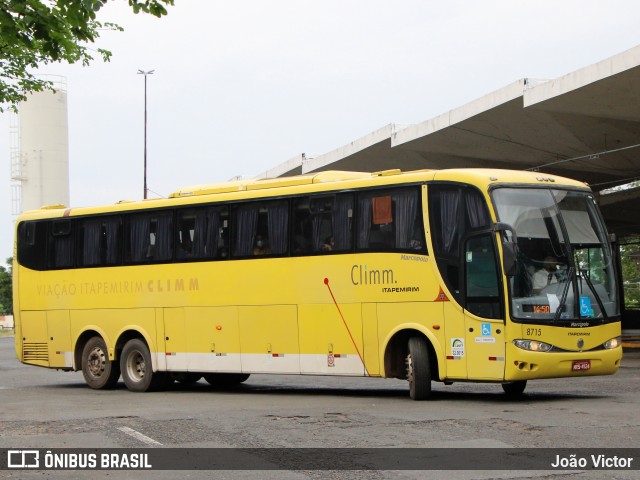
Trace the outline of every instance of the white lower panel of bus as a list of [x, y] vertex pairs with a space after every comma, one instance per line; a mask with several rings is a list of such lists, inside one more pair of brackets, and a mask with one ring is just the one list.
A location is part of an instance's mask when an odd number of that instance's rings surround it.
[[300, 373], [299, 358], [299, 354], [271, 354], [266, 353], [262, 354], [241, 354], [242, 367], [242, 371], [248, 373]]
[[241, 354], [230, 354], [232, 353], [222, 355], [213, 353], [173, 353], [165, 355], [166, 361], [166, 370], [171, 371], [215, 372], [236, 373], [241, 371]]
[[301, 373], [306, 374], [339, 375], [363, 376], [365, 373], [364, 366], [360, 358], [357, 354], [302, 354], [300, 360]]
[[166, 370], [171, 371], [222, 372], [271, 373], [279, 373], [337, 375], [349, 375], [360, 376], [364, 375], [364, 366], [358, 355], [329, 354], [231, 354], [217, 355], [213, 353], [173, 353], [166, 356]]
[[58, 352], [61, 353], [64, 357], [64, 364], [63, 368], [73, 368], [74, 356], [74, 352], [69, 352], [66, 351], [62, 352]]

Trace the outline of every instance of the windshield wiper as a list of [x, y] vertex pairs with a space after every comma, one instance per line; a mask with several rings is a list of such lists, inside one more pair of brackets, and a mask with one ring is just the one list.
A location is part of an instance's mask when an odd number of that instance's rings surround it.
[[558, 321], [562, 312], [565, 309], [567, 296], [568, 295], [569, 287], [573, 281], [575, 269], [572, 265], [567, 272], [567, 280], [564, 285], [562, 294], [558, 308], [556, 310], [554, 317], [554, 321]]
[[585, 271], [580, 271], [579, 276], [585, 280], [588, 286], [593, 293], [595, 299], [600, 309], [601, 313], [605, 320], [608, 320], [608, 316], [607, 314], [600, 296], [597, 292], [593, 284], [590, 279], [587, 275]]

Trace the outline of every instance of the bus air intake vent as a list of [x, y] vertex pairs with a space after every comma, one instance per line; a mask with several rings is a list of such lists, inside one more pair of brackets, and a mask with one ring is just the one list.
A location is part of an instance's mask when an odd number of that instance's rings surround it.
[[48, 362], [48, 347], [46, 343], [23, 343], [23, 361], [43, 361]]

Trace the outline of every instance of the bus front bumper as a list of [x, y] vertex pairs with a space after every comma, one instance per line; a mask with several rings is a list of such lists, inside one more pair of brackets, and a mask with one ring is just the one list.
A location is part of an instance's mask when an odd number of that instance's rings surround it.
[[622, 356], [622, 347], [605, 350], [599, 350], [579, 352], [539, 352], [523, 350], [513, 345], [507, 345], [505, 371], [505, 381], [510, 381], [549, 378], [574, 377], [614, 374], [619, 368]]

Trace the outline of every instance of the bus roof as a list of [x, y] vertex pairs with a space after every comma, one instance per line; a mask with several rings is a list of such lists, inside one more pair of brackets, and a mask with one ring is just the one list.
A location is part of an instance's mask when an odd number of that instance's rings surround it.
[[513, 170], [483, 169], [484, 168], [470, 169], [462, 168], [458, 169], [432, 170], [420, 170], [403, 172], [399, 169], [388, 170], [370, 173], [366, 172], [340, 171], [326, 171], [295, 176], [241, 180], [185, 187], [170, 194], [168, 198], [225, 193], [307, 185], [320, 183], [341, 182], [352, 180], [365, 180], [377, 177], [384, 177], [400, 175], [404, 178], [409, 175], [428, 174], [424, 180], [438, 180], [461, 181], [475, 184], [484, 183], [488, 180], [493, 183], [523, 183], [538, 182], [559, 183], [566, 185], [585, 187], [584, 183], [553, 175]]
[[169, 206], [179, 204], [193, 204], [205, 201], [204, 197], [210, 197], [212, 201], [246, 199], [312, 192], [330, 191], [343, 188], [348, 189], [372, 186], [435, 181], [461, 182], [475, 185], [484, 190], [490, 185], [505, 184], [542, 184], [551, 186], [556, 185], [585, 188], [587, 184], [566, 178], [545, 173], [495, 169], [460, 169], [402, 171], [398, 169], [376, 172], [326, 171], [286, 177], [240, 180], [184, 187], [172, 193], [166, 198], [157, 198], [138, 201], [121, 201], [109, 206], [85, 207], [70, 209], [63, 205], [51, 205], [23, 213], [24, 217], [50, 218], [88, 214], [126, 211]]
[[[283, 187], [303, 185], [369, 178], [385, 172], [370, 173], [345, 171], [325, 171], [317, 173], [287, 177], [256, 179], [241, 180], [184, 187], [169, 195], [170, 198], [198, 195], [205, 195], [240, 191], [255, 190]], [[400, 169], [396, 171], [400, 174]]]

